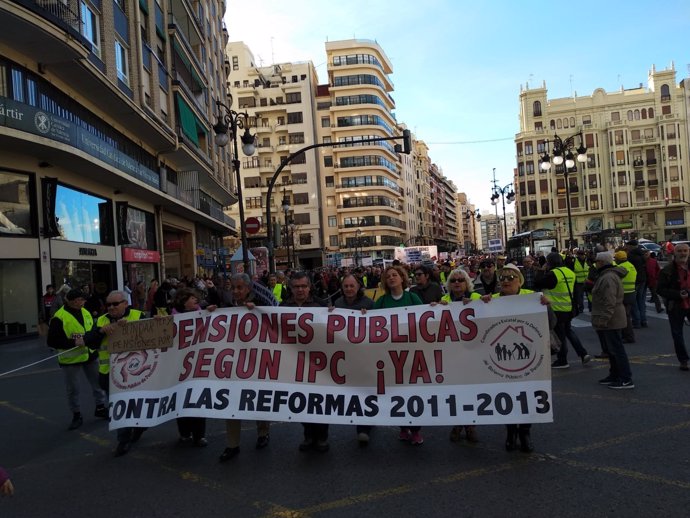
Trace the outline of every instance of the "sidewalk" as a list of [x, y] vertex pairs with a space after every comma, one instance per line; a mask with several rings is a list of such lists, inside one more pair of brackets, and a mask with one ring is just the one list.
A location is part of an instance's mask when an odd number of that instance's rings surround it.
[[[56, 353], [47, 346], [44, 337], [36, 336], [28, 338], [0, 343], [0, 379], [24, 375], [40, 371], [53, 370], [59, 369], [57, 359], [48, 359]], [[15, 372], [11, 371], [27, 366]]]

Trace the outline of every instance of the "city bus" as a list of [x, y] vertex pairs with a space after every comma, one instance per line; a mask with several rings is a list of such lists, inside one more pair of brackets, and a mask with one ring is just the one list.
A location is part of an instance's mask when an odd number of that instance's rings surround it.
[[529, 254], [537, 255], [538, 251], [546, 255], [551, 252], [552, 248], [557, 246], [557, 235], [555, 230], [547, 229], [538, 229], [516, 234], [509, 238], [506, 247], [506, 253], [508, 257], [521, 262], [524, 257]]

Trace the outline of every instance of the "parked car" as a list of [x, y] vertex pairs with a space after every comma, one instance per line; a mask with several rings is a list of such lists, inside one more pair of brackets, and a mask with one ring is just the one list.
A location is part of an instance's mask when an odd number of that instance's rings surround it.
[[640, 239], [639, 241], [638, 239], [639, 246], [645, 250], [659, 254], [661, 250], [661, 246], [653, 241], [644, 239]]

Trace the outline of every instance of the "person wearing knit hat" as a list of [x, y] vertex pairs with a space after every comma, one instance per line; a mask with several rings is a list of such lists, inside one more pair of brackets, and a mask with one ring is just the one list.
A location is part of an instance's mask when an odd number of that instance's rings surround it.
[[614, 258], [617, 264], [619, 264], [627, 260], [627, 255], [626, 251], [622, 250], [615, 251]]
[[563, 266], [563, 258], [556, 252], [550, 252], [546, 258], [546, 270], [543, 275], [535, 280], [535, 289], [544, 293], [551, 303], [552, 308], [557, 318], [555, 332], [561, 342], [561, 346], [557, 354], [557, 358], [552, 364], [553, 369], [566, 369], [570, 367], [567, 360], [568, 350], [566, 340], [570, 341], [573, 348], [580, 358], [583, 365], [589, 363], [592, 359], [571, 326], [571, 322], [574, 316], [573, 307], [574, 300], [573, 296], [576, 279], [575, 273], [569, 268]]
[[628, 272], [624, 267], [613, 265], [613, 256], [608, 252], [600, 252], [596, 257], [596, 266], [598, 273], [592, 292], [592, 304], [591, 323], [598, 335], [604, 352], [608, 355], [609, 363], [609, 372], [608, 376], [600, 380], [599, 384], [607, 386], [612, 389], [630, 389], [634, 388], [629, 360], [621, 338], [621, 331], [627, 324], [626, 311], [623, 302], [624, 298], [623, 279]]

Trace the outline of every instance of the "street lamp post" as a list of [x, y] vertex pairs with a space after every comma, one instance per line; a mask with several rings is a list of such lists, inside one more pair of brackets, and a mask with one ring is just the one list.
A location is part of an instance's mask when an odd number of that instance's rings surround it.
[[290, 242], [292, 249], [292, 257], [291, 264], [293, 269], [297, 269], [299, 267], [295, 243], [295, 234], [296, 226], [292, 220], [289, 226], [290, 238]]
[[493, 192], [491, 196], [491, 205], [497, 206], [499, 196], [502, 201], [503, 221], [504, 237], [503, 244], [505, 250], [508, 237], [505, 207], [506, 201], [510, 204], [515, 200], [515, 193], [512, 187], [512, 182], [501, 188], [497, 186], [497, 181], [495, 178], [495, 167], [493, 170], [494, 177], [493, 181]]
[[[584, 146], [584, 139], [581, 131], [565, 139], [561, 139], [557, 134], [554, 134], [553, 143], [553, 157], [551, 158], [548, 153], [548, 139], [546, 142], [546, 147], [544, 153], [540, 159], [542, 170], [547, 171], [551, 168], [551, 162], [557, 166], [563, 165], [564, 171], [565, 190], [569, 239], [567, 248], [572, 248], [574, 241], [571, 210], [570, 191], [568, 176], [570, 172], [577, 172], [576, 161], [584, 164], [587, 160], [586, 150], [588, 149]], [[579, 147], [575, 148], [575, 137], [579, 137], [580, 143]], [[576, 160], [573, 153], [573, 149], [577, 154]]]
[[290, 205], [290, 201], [285, 188], [283, 190], [283, 194], [282, 209], [284, 213], [285, 221], [285, 234], [284, 241], [286, 249], [286, 260], [288, 268], [292, 268], [290, 257], [289, 223], [290, 223], [289, 217]]
[[[238, 146], [238, 129], [245, 129], [241, 137], [243, 153], [247, 156], [252, 156], [256, 149], [256, 135], [251, 135], [249, 128], [249, 114], [245, 112], [236, 112], [220, 101], [216, 101], [219, 110], [223, 109], [225, 113], [219, 113], [217, 122], [213, 127], [216, 145], [220, 147], [226, 146], [229, 140], [229, 132], [232, 137], [233, 143], [233, 158], [232, 162], [237, 190], [243, 264], [245, 273], [250, 274], [249, 254], [244, 212], [244, 202], [242, 192], [242, 187]], [[228, 95], [231, 105], [233, 96]]]
[[481, 221], [481, 215], [478, 208], [474, 211], [467, 209], [465, 215], [466, 221], [472, 220], [472, 238], [471, 243], [473, 250], [471, 251], [477, 250], [476, 235], [475, 225], [475, 221]]

